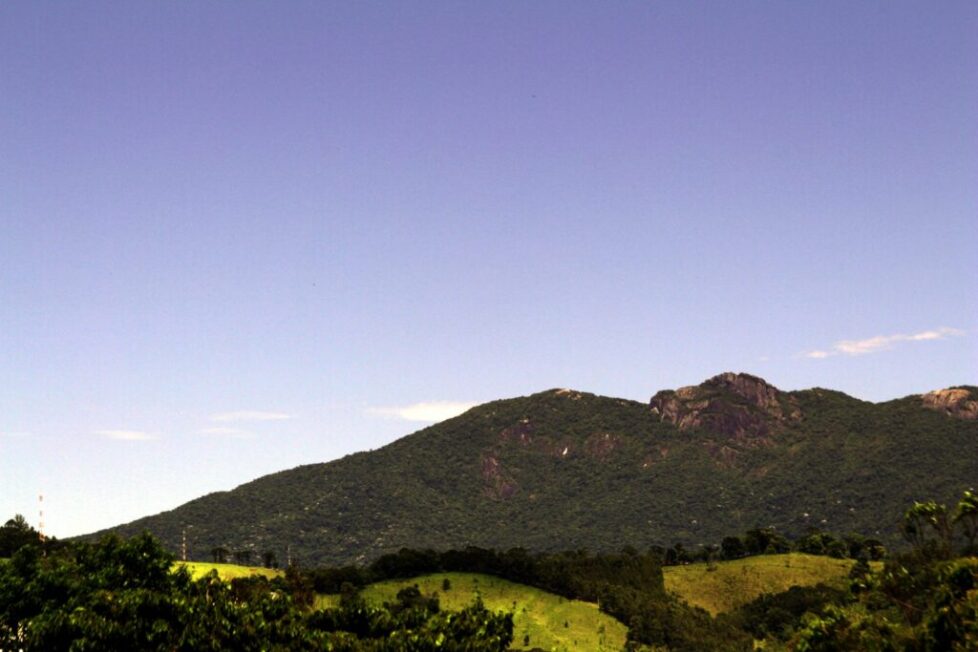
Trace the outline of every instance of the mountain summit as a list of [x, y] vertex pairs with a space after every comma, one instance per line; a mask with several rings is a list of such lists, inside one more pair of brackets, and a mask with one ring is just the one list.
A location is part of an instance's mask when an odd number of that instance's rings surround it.
[[112, 529], [127, 535], [148, 529], [176, 551], [185, 530], [193, 558], [206, 558], [212, 548], [291, 556], [304, 564], [362, 562], [401, 548], [522, 547], [538, 550], [577, 549], [616, 550], [628, 546], [717, 543], [724, 536], [764, 525], [795, 535], [815, 527], [845, 534], [852, 531], [894, 542], [901, 513], [914, 499], [952, 500], [978, 479], [978, 387], [958, 387], [876, 404], [824, 389], [784, 392], [754, 375], [723, 373], [695, 386], [657, 392], [648, 404], [565, 389], [487, 403], [373, 451], [268, 475], [229, 491], [207, 495], [172, 510]]
[[738, 440], [764, 440], [774, 432], [780, 431], [791, 422], [797, 422], [802, 416], [796, 399], [758, 377], [727, 372], [716, 376], [699, 385], [658, 392], [651, 400], [651, 410], [663, 420], [675, 425], [682, 431], [700, 428]]

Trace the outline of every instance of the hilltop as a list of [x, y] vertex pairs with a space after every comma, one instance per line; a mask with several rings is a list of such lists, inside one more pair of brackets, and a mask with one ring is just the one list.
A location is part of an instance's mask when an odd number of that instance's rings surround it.
[[267, 475], [229, 491], [207, 495], [172, 510], [111, 529], [126, 535], [147, 529], [177, 551], [185, 527], [193, 558], [206, 559], [214, 546], [260, 553], [271, 549], [284, 562], [286, 550], [303, 564], [364, 562], [401, 548], [523, 547], [543, 551], [574, 549], [615, 550], [630, 546], [716, 543], [724, 536], [768, 525], [788, 534], [801, 534], [813, 527], [838, 532], [858, 532], [894, 543], [901, 514], [914, 499], [952, 500], [978, 477], [978, 388], [965, 386], [874, 404], [823, 388], [785, 392], [752, 375], [724, 373], [695, 386], [658, 392], [646, 403], [561, 389], [487, 403], [375, 450]]

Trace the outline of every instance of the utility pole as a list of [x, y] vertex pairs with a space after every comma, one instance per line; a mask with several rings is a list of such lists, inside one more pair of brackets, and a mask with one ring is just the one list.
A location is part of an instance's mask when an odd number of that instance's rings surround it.
[[38, 533], [38, 537], [41, 543], [43, 543], [45, 539], [44, 528], [44, 522], [43, 499], [43, 493], [39, 495], [39, 510]]
[[186, 532], [186, 528], [182, 528], [182, 543], [181, 545], [182, 561], [187, 562], [187, 547]]

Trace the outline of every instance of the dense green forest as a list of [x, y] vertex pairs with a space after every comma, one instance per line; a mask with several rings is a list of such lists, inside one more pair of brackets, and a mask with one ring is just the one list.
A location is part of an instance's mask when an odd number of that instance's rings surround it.
[[[628, 627], [626, 650], [748, 650], [761, 640], [769, 650], [974, 650], [978, 642], [978, 495], [968, 490], [950, 508], [936, 501], [914, 502], [902, 515], [900, 531], [909, 546], [872, 568], [869, 561], [885, 552], [867, 539], [814, 533], [793, 542], [770, 530], [753, 530], [740, 537], [726, 537], [726, 548], [699, 550], [708, 561], [816, 547], [824, 554], [857, 556], [846, 586], [795, 586], [781, 593], [764, 594], [734, 610], [714, 617], [664, 590], [663, 563], [686, 563], [660, 548], [599, 554], [583, 550], [535, 554], [522, 549], [402, 550], [365, 565], [303, 569], [292, 566], [279, 579], [255, 576], [225, 582], [213, 573], [195, 580], [148, 533], [126, 540], [110, 535], [97, 543], [41, 541], [19, 518], [0, 528], [0, 542], [21, 536], [19, 548], [0, 567], [0, 649], [22, 647], [33, 650], [135, 649], [156, 650], [286, 649], [377, 650], [507, 650], [513, 639], [513, 613], [491, 613], [478, 601], [458, 612], [441, 611], [437, 595], [425, 595], [409, 586], [383, 606], [368, 605], [358, 594], [365, 585], [385, 579], [415, 577], [439, 571], [465, 571], [497, 576], [573, 599], [590, 601]], [[316, 609], [316, 594], [339, 593], [342, 597], [337, 607]]]
[[540, 552], [583, 548], [607, 552], [680, 544], [687, 549], [720, 544], [728, 534], [763, 528], [796, 538], [814, 529], [857, 533], [888, 546], [904, 545], [897, 532], [905, 505], [926, 498], [950, 502], [978, 478], [978, 424], [971, 410], [978, 388], [960, 388], [948, 395], [958, 403], [913, 396], [874, 405], [824, 388], [784, 393], [752, 375], [723, 374], [698, 386], [657, 393], [649, 404], [561, 389], [488, 403], [376, 450], [268, 475], [229, 491], [205, 496], [173, 510], [112, 529], [126, 536], [149, 530], [175, 552], [186, 534], [192, 558], [207, 561], [216, 547], [257, 559], [269, 552], [282, 563], [289, 555], [304, 565], [365, 563], [401, 548], [463, 549], [469, 546], [500, 549], [521, 547]]

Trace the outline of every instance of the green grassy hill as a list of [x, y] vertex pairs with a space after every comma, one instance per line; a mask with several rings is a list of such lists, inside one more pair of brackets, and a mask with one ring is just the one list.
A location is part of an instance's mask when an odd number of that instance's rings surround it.
[[251, 566], [246, 566], [224, 563], [194, 562], [190, 561], [186, 562], [177, 561], [174, 565], [187, 567], [193, 577], [197, 578], [207, 574], [213, 570], [217, 572], [220, 578], [228, 581], [237, 578], [255, 575], [261, 575], [270, 579], [284, 575], [283, 570]]
[[915, 499], [954, 500], [978, 478], [978, 421], [967, 406], [978, 394], [977, 388], [961, 388], [958, 407], [931, 406], [919, 395], [875, 405], [823, 388], [785, 393], [752, 376], [723, 374], [698, 386], [657, 393], [650, 404], [566, 390], [552, 390], [520, 398], [490, 402], [373, 451], [268, 475], [230, 491], [207, 495], [171, 511], [113, 528], [124, 535], [149, 530], [173, 550], [179, 549], [181, 531], [193, 532], [192, 550], [205, 551], [217, 546], [286, 555], [286, 548], [304, 566], [366, 562], [401, 548], [461, 549], [470, 546], [551, 551], [583, 548], [606, 551], [681, 543], [686, 546], [715, 543], [727, 535], [770, 525], [789, 535], [800, 535], [811, 527], [842, 533], [856, 532], [896, 544], [900, 515]]
[[765, 593], [777, 593], [785, 591], [793, 586], [810, 586], [821, 583], [843, 588], [854, 561], [799, 553], [766, 555], [716, 563], [712, 571], [706, 563], [663, 567], [666, 590], [692, 605], [700, 607], [714, 614], [731, 611]]
[[[627, 632], [626, 626], [609, 616], [600, 612], [596, 604], [574, 600], [569, 600], [541, 590], [487, 575], [468, 573], [439, 573], [411, 579], [386, 581], [368, 586], [361, 592], [364, 598], [375, 605], [394, 601], [398, 590], [416, 584], [424, 594], [438, 594], [441, 608], [447, 610], [459, 610], [471, 604], [478, 595], [489, 610], [511, 612], [515, 615], [513, 649], [530, 649], [535, 647], [557, 651], [586, 650], [598, 652], [622, 650]], [[337, 603], [337, 596], [327, 596], [319, 604], [320, 608]], [[451, 584], [448, 590], [443, 589], [445, 579]]]

